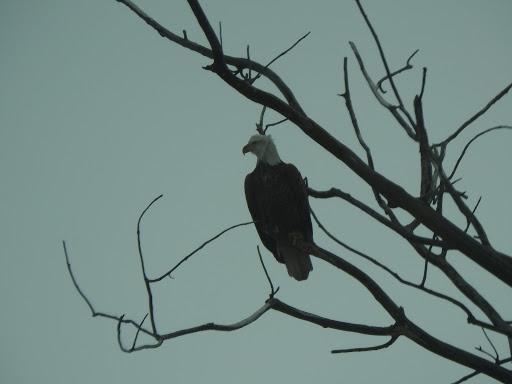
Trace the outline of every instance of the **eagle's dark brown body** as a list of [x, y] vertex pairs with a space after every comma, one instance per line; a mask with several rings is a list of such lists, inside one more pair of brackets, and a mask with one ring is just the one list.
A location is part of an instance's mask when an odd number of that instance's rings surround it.
[[306, 187], [299, 171], [294, 165], [281, 162], [271, 165], [258, 161], [254, 171], [246, 176], [245, 183], [245, 191], [248, 207], [261, 240], [265, 246], [275, 257], [281, 263], [286, 264], [289, 275], [298, 280], [306, 280], [312, 268], [310, 257], [307, 253], [299, 251], [292, 246], [296, 239], [301, 239], [308, 242], [313, 242], [313, 233]]

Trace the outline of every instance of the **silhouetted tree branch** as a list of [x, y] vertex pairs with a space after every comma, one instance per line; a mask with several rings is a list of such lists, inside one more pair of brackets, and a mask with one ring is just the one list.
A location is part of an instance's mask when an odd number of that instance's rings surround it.
[[[322, 192], [308, 186], [308, 193], [314, 199], [332, 199], [332, 203], [346, 201], [402, 238], [424, 262], [423, 278], [419, 284], [403, 278], [383, 263], [343, 242], [327, 230], [313, 213], [318, 225], [335, 243], [356, 254], [388, 273], [405, 288], [410, 287], [441, 299], [464, 311], [470, 324], [490, 330], [508, 339], [512, 352], [512, 326], [477, 288], [470, 284], [458, 270], [446, 259], [448, 254], [457, 250], [504, 284], [506, 289], [512, 288], [512, 258], [494, 247], [491, 243], [484, 227], [476, 215], [476, 207], [470, 208], [464, 200], [465, 194], [455, 187], [454, 175], [470, 144], [483, 134], [500, 129], [512, 129], [510, 126], [500, 125], [481, 132], [467, 143], [448, 177], [445, 167], [445, 156], [452, 141], [468, 126], [485, 113], [512, 88], [511, 83], [444, 140], [431, 146], [428, 135], [428, 117], [424, 113], [422, 97], [426, 86], [426, 68], [423, 68], [423, 77], [419, 92], [409, 104], [404, 102], [395, 78], [413, 68], [411, 61], [417, 50], [408, 59], [405, 66], [394, 71], [390, 68], [378, 36], [359, 0], [355, 1], [376, 44], [386, 74], [376, 77], [370, 73], [357, 47], [353, 42], [349, 43], [359, 68], [375, 98], [391, 115], [397, 124], [419, 149], [418, 170], [420, 182], [416, 197], [407, 192], [403, 187], [376, 171], [371, 149], [363, 137], [352, 102], [346, 58], [343, 63], [344, 92], [339, 95], [343, 97], [359, 144], [366, 154], [366, 163], [351, 149], [331, 135], [327, 130], [307, 115], [288, 85], [268, 67], [276, 60], [281, 58], [309, 34], [302, 37], [266, 65], [262, 65], [251, 59], [247, 47], [247, 59], [224, 55], [222, 36], [218, 37], [197, 0], [187, 1], [208, 42], [208, 48], [190, 40], [184, 30], [181, 37], [162, 26], [129, 0], [115, 0], [122, 3], [163, 37], [176, 44], [213, 60], [205, 69], [212, 72], [241, 95], [263, 107], [257, 128], [259, 132], [287, 120], [291, 122], [315, 143], [351, 169], [370, 188], [380, 208], [374, 208], [335, 187]], [[351, 323], [319, 316], [288, 305], [275, 297], [277, 293], [260, 254], [260, 260], [270, 286], [269, 298], [251, 315], [231, 325], [219, 325], [212, 322], [168, 333], [160, 333], [156, 328], [151, 287], [172, 274], [181, 264], [227, 231], [252, 222], [231, 226], [205, 242], [166, 272], [155, 278], [148, 278], [144, 265], [140, 235], [140, 224], [143, 216], [160, 195], [142, 212], [137, 225], [138, 247], [142, 272], [148, 299], [148, 312], [140, 322], [95, 311], [90, 301], [79, 287], [72, 272], [65, 242], [63, 246], [69, 273], [76, 289], [95, 316], [104, 317], [118, 322], [117, 333], [119, 346], [125, 353], [159, 347], [164, 341], [190, 334], [209, 330], [222, 331], [234, 331], [256, 321], [270, 309], [300, 320], [336, 330], [390, 338], [388, 342], [371, 347], [336, 349], [331, 353], [363, 352], [391, 347], [398, 338], [404, 337], [435, 354], [474, 370], [457, 382], [462, 382], [479, 374], [484, 374], [504, 383], [512, 383], [512, 371], [503, 366], [510, 358], [500, 359], [496, 348], [485, 334], [495, 354], [490, 354], [479, 347], [479, 351], [492, 357], [492, 361], [434, 337], [411, 320], [404, 309], [368, 274], [331, 251], [312, 243], [298, 242], [295, 246], [326, 262], [358, 281], [390, 316], [391, 324], [376, 326]], [[462, 301], [424, 286], [430, 268], [436, 268], [443, 273], [459, 293], [478, 308], [486, 319], [479, 321]], [[461, 228], [443, 211], [446, 198], [450, 200], [467, 221], [467, 228]], [[122, 324], [129, 324], [137, 329], [131, 348], [125, 348], [121, 341]], [[276, 86], [278, 93], [274, 94], [255, 86], [255, 81], [263, 76]], [[271, 109], [281, 115], [284, 120], [264, 126], [263, 118], [266, 109]], [[409, 224], [402, 223], [396, 214], [400, 209], [414, 217]], [[152, 338], [152, 344], [137, 343], [140, 332]], [[381, 84], [387, 81], [393, 91], [386, 95]], [[151, 324], [151, 331], [142, 326], [147, 316]], [[476, 239], [469, 233], [470, 229], [478, 234]], [[414, 105], [410, 112], [405, 105]]]

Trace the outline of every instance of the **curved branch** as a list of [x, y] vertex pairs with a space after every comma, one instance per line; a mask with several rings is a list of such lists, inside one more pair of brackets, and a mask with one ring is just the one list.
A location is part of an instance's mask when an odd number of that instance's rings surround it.
[[391, 326], [385, 327], [370, 326], [361, 324], [357, 324], [334, 320], [319, 316], [293, 307], [275, 298], [271, 298], [268, 302], [271, 303], [272, 309], [298, 319], [306, 321], [320, 326], [324, 328], [328, 328], [337, 330], [357, 333], [376, 336], [398, 336], [402, 334], [400, 327], [396, 324]]
[[173, 272], [182, 264], [186, 261], [193, 255], [203, 248], [208, 244], [215, 240], [221, 236], [225, 233], [233, 229], [242, 226], [244, 226], [255, 223], [252, 220], [251, 222], [247, 222], [234, 225], [222, 231], [213, 237], [203, 243], [197, 248], [186, 256], [172, 268], [167, 272], [157, 278], [152, 279], [148, 279], [148, 283], [154, 283], [162, 280], [166, 277], [170, 277], [172, 272]]
[[68, 272], [72, 280], [74, 286], [77, 291], [82, 298], [86, 303], [90, 310], [93, 317], [100, 317], [110, 319], [119, 322], [133, 325], [139, 331], [141, 331], [147, 335], [155, 338], [155, 334], [150, 331], [143, 328], [133, 320], [125, 320], [123, 316], [119, 317], [96, 311], [90, 301], [80, 288], [76, 280], [72, 271], [70, 262], [65, 241], [63, 241], [63, 248], [65, 256]]
[[452, 179], [458, 167], [470, 145], [477, 139], [487, 133], [495, 130], [504, 129], [512, 129], [512, 126], [501, 125], [499, 126], [493, 127], [485, 130], [481, 132], [471, 139], [465, 146], [461, 154], [457, 160], [455, 165], [454, 168], [451, 173], [448, 177], [448, 179]]
[[492, 99], [480, 110], [474, 115], [465, 122], [451, 135], [443, 141], [439, 143], [434, 145], [434, 147], [446, 147], [446, 145], [454, 139], [468, 126], [489, 110], [492, 105], [493, 105], [509, 92], [512, 87], [512, 82], [499, 93]]
[[398, 336], [393, 336], [389, 341], [383, 344], [377, 346], [369, 347], [365, 347], [346, 349], [332, 350], [331, 353], [336, 354], [343, 353], [362, 352], [373, 351], [377, 350], [384, 349], [392, 345], [398, 338]]
[[368, 165], [374, 170], [374, 164], [372, 155], [369, 147], [362, 136], [352, 103], [349, 84], [348, 76], [347, 61], [347, 57], [345, 57], [343, 62], [345, 93], [338, 95], [344, 98], [347, 110], [348, 110], [352, 123], [356, 136], [361, 146], [364, 150], [366, 152]]
[[[468, 222], [472, 224], [473, 227], [477, 233], [480, 240], [483, 246], [488, 247], [492, 249], [485, 230], [482, 225], [478, 219], [465, 203], [462, 198], [460, 194], [456, 191], [453, 185], [454, 183], [449, 180], [445, 173], [440, 160], [433, 154], [435, 153], [430, 152], [431, 160], [435, 168], [437, 173], [441, 179], [443, 183], [445, 188], [448, 192], [460, 211], [466, 218]], [[466, 233], [466, 230], [463, 231]]]
[[419, 50], [418, 48], [417, 50], [413, 52], [407, 60], [405, 66], [397, 70], [392, 73], [388, 74], [378, 81], [376, 85], [379, 90], [380, 90], [384, 93], [386, 93], [386, 91], [382, 89], [382, 83], [386, 80], [391, 78], [405, 71], [413, 68], [413, 67], [410, 63], [411, 60]]
[[156, 323], [155, 325], [153, 306], [153, 298], [149, 280], [146, 274], [144, 262], [142, 254], [141, 240], [140, 235], [140, 224], [142, 219], [144, 215], [155, 202], [160, 199], [164, 195], [160, 195], [151, 202], [141, 214], [138, 220], [137, 225], [137, 238], [138, 250], [141, 266], [144, 281], [148, 297], [149, 315], [152, 328], [153, 334], [157, 334]]
[[272, 299], [279, 290], [279, 287], [276, 289], [275, 290], [271, 279], [266, 268], [265, 264], [264, 264], [262, 256], [258, 245], [257, 247], [257, 252], [259, 256], [260, 261], [262, 266], [268, 282], [270, 286], [271, 293], [269, 294], [269, 298]]
[[[303, 36], [296, 41], [293, 45], [281, 53], [273, 59], [267, 64], [265, 65], [264, 69], [267, 69], [270, 65], [289, 52], [310, 34], [312, 32], [308, 32]], [[262, 75], [260, 71], [255, 78], [251, 80], [253, 84], [261, 75]]]
[[254, 322], [265, 313], [272, 308], [272, 300], [267, 301], [261, 308], [248, 317], [236, 323], [229, 325], [223, 325], [212, 323], [207, 323], [202, 325], [173, 332], [166, 334], [160, 335], [160, 339], [163, 341], [194, 333], [211, 330], [218, 331], [228, 332], [237, 330], [242, 328]]

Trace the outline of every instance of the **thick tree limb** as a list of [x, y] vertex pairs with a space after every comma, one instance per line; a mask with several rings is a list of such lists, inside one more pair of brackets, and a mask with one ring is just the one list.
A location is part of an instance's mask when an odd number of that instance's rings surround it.
[[298, 248], [307, 252], [323, 260], [345, 272], [360, 282], [374, 297], [379, 303], [397, 323], [402, 331], [402, 335], [428, 350], [438, 355], [486, 374], [487, 375], [505, 383], [512, 382], [512, 372], [489, 361], [453, 346], [438, 339], [430, 335], [407, 318], [402, 309], [365, 273], [344, 260], [328, 251], [313, 244], [304, 242], [297, 245]]

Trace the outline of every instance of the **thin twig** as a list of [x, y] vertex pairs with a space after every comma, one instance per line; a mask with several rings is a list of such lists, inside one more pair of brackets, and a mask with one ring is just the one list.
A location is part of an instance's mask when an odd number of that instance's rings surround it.
[[407, 61], [405, 66], [398, 70], [390, 74], [385, 76], [380, 80], [376, 83], [377, 87], [381, 92], [386, 93], [386, 92], [382, 87], [382, 83], [386, 80], [391, 78], [405, 71], [413, 68], [413, 67], [410, 63], [411, 60], [419, 50], [418, 48], [413, 54], [411, 54]]
[[260, 252], [259, 246], [257, 246], [257, 250], [261, 264], [270, 286], [271, 292], [269, 295], [269, 298], [272, 299], [279, 290], [279, 287], [275, 290], [271, 279], [266, 268], [265, 264], [264, 264], [262, 256]]
[[490, 353], [486, 351], [480, 346], [479, 347], [475, 347], [475, 351], [476, 350], [489, 357], [494, 360], [496, 360], [494, 356]]
[[420, 99], [424, 98], [423, 97], [424, 92], [425, 88], [426, 80], [427, 68], [425, 67], [423, 68], [422, 83], [421, 90], [419, 96]]
[[86, 303], [88, 306], [94, 317], [96, 313], [91, 303], [79, 287], [73, 274], [69, 260], [65, 241], [62, 241], [68, 272], [77, 291]]
[[267, 124], [266, 123], [264, 132], [266, 132], [269, 127], [276, 126], [289, 120], [286, 118], [283, 119], [278, 121], [274, 123]]
[[117, 326], [117, 338], [118, 344], [120, 348], [123, 352], [129, 352], [129, 350], [125, 349], [123, 346], [121, 339], [121, 325], [125, 315], [123, 314], [119, 319]]
[[485, 130], [481, 132], [471, 139], [465, 146], [455, 165], [453, 170], [448, 178], [451, 179], [454, 175], [458, 167], [470, 145], [477, 139], [487, 133], [493, 131], [501, 129], [512, 129], [512, 126], [502, 125], [498, 126], [496, 126]]
[[507, 94], [512, 87], [512, 83], [511, 83], [490, 101], [480, 110], [474, 115], [460, 126], [455, 132], [446, 139], [439, 143], [434, 145], [434, 147], [445, 146], [454, 139], [468, 126], [489, 110], [489, 108], [502, 98], [503, 96]]
[[494, 351], [495, 355], [494, 356], [495, 361], [497, 362], [501, 359], [499, 359], [499, 355], [494, 345], [490, 339], [487, 333], [483, 327], [482, 330], [487, 340], [491, 346]]
[[389, 66], [385, 57], [384, 51], [381, 45], [380, 40], [368, 17], [361, 4], [360, 0], [356, 0], [356, 3], [373, 37], [378, 49], [390, 83], [396, 98], [399, 104], [399, 108], [401, 112], [405, 114], [408, 119], [410, 124], [415, 124], [412, 118], [404, 106], [397, 88], [393, 80]]
[[387, 342], [383, 344], [371, 347], [362, 347], [358, 348], [344, 349], [332, 350], [331, 353], [334, 354], [346, 353], [359, 352], [375, 351], [376, 350], [384, 349], [390, 346], [397, 340], [399, 336], [392, 336], [390, 340]]
[[489, 247], [490, 243], [484, 228], [478, 219], [471, 211], [462, 199], [464, 196], [464, 194], [461, 195], [453, 186], [453, 184], [446, 175], [441, 163], [436, 157], [433, 150], [429, 154], [431, 157], [432, 164], [435, 168], [440, 177], [442, 182], [461, 213], [470, 221], [478, 235], [479, 239], [483, 246]]
[[374, 170], [374, 164], [370, 148], [368, 146], [362, 136], [352, 103], [351, 99], [348, 74], [347, 63], [348, 59], [345, 56], [343, 63], [345, 93], [338, 95], [343, 97], [345, 101], [346, 107], [349, 113], [356, 136], [361, 146], [366, 152], [368, 165]]
[[[472, 211], [472, 215], [473, 217], [482, 199], [482, 196], [480, 196], [473, 210]], [[464, 231], [466, 234], [471, 224], [471, 222], [468, 218], [467, 220], [467, 223]]]
[[235, 228], [255, 223], [252, 220], [251, 222], [247, 222], [234, 225], [222, 231], [210, 239], [206, 241], [193, 251], [186, 256], [179, 262], [170, 270], [164, 274], [157, 278], [148, 280], [149, 283], [154, 283], [162, 280], [166, 277], [170, 277], [171, 273], [175, 271], [178, 267], [186, 261], [193, 255], [203, 248], [208, 244], [221, 236], [225, 233]]
[[[250, 47], [251, 46], [247, 45], [246, 53], [247, 57], [247, 58], [250, 62]], [[251, 80], [252, 76], [252, 72], [251, 67], [249, 67], [248, 72], [248, 76], [247, 80]]]
[[140, 232], [140, 224], [143, 216], [153, 204], [164, 195], [160, 195], [153, 200], [146, 208], [142, 213], [139, 218], [137, 224], [137, 235], [138, 249], [141, 266], [142, 272], [147, 293], [148, 297], [148, 301], [149, 311], [150, 320], [153, 332], [156, 336], [158, 334], [154, 318], [153, 305], [153, 300], [152, 293], [149, 280], [146, 274], [144, 262], [142, 252]]
[[141, 328], [144, 322], [148, 315], [147, 312], [146, 314], [140, 323], [134, 338], [133, 343], [131, 349], [132, 351], [135, 348], [138, 336]]
[[420, 283], [420, 286], [424, 286], [426, 281], [428, 269], [429, 262], [427, 258], [425, 258], [424, 263], [424, 270], [422, 279]]
[[374, 95], [381, 105], [388, 109], [397, 121], [405, 130], [409, 137], [415, 140], [415, 134], [409, 123], [407, 123], [397, 111], [397, 107], [388, 102], [380, 93], [377, 87], [367, 71], [361, 56], [356, 46], [353, 42], [349, 42], [350, 45], [358, 62], [361, 71]]
[[[293, 49], [296, 46], [312, 32], [308, 32], [303, 36], [296, 41], [293, 45], [281, 53], [273, 59], [266, 65], [265, 65], [264, 69], [268, 69], [269, 66], [283, 56]], [[257, 76], [253, 79], [251, 83], [254, 83], [262, 74], [260, 71]]]
[[78, 285], [75, 278], [71, 268], [71, 264], [70, 264], [66, 246], [65, 242], [63, 240], [63, 245], [67, 266], [68, 271], [74, 285], [77, 291], [85, 302], [89, 308], [91, 312], [93, 317], [100, 317], [110, 319], [119, 322], [132, 325], [139, 331], [141, 331], [147, 335], [156, 338], [158, 337], [150, 331], [145, 329], [139, 324], [132, 320], [124, 319], [124, 316], [120, 317], [96, 311], [89, 300]]
[[260, 115], [260, 119], [259, 123], [256, 123], [256, 127], [257, 132], [261, 135], [263, 135], [265, 134], [265, 130], [263, 130], [263, 125], [264, 117], [266, 110], [267, 106], [263, 106]]
[[[429, 261], [430, 257], [432, 254], [432, 246], [430, 245], [428, 249], [428, 256], [424, 258], [424, 265], [423, 276], [421, 281], [419, 285], [422, 287], [424, 287], [427, 277]], [[435, 239], [436, 237], [435, 233], [432, 238]]]

